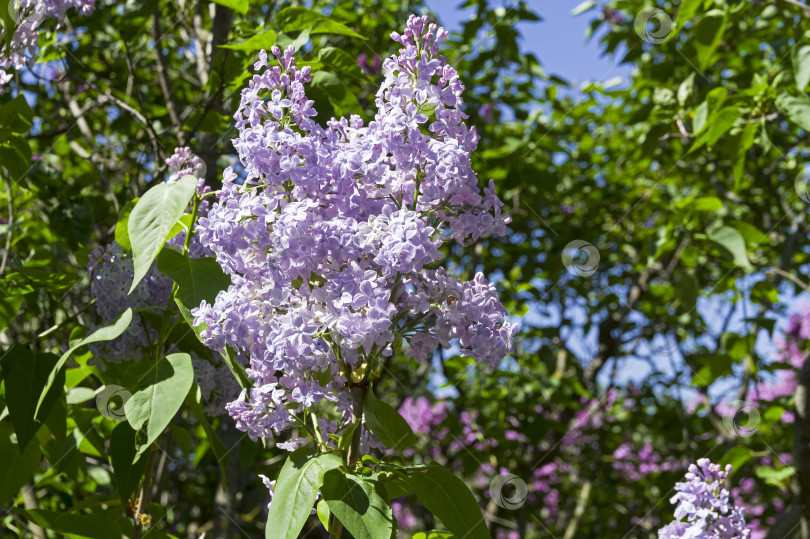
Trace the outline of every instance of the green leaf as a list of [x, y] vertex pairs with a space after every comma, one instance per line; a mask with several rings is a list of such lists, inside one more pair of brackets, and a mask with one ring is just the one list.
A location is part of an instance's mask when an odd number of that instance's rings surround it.
[[187, 353], [175, 353], [157, 361], [145, 376], [141, 389], [133, 394], [124, 407], [127, 419], [134, 430], [138, 431], [145, 428], [146, 440], [138, 445], [136, 458], [146, 451], [168, 425], [181, 406], [193, 383], [194, 376], [191, 358]]
[[796, 470], [794, 466], [786, 466], [780, 469], [776, 469], [768, 466], [758, 466], [755, 471], [756, 476], [764, 480], [768, 484], [782, 488], [786, 485], [788, 479], [790, 479], [795, 474]]
[[746, 246], [744, 238], [736, 229], [729, 226], [724, 226], [708, 233], [709, 239], [721, 246], [731, 254], [735, 264], [747, 271], [752, 268], [747, 256]]
[[108, 324], [98, 329], [88, 336], [72, 346], [61, 356], [49, 374], [48, 379], [39, 397], [35, 412], [35, 416], [39, 412], [47, 393], [56, 379], [62, 367], [73, 352], [85, 345], [97, 342], [108, 341], [117, 338], [128, 328], [132, 318], [132, 309], [129, 307]]
[[409, 495], [413, 492], [413, 488], [408, 476], [397, 473], [391, 477], [384, 480], [383, 482], [388, 499], [389, 503], [396, 498]]
[[678, 9], [676, 17], [674, 32], [679, 31], [685, 24], [688, 21], [693, 17], [703, 1], [704, 0], [682, 0]]
[[429, 466], [424, 472], [418, 472], [411, 474], [411, 482], [417, 497], [426, 508], [439, 518], [448, 530], [459, 537], [464, 537], [468, 539], [490, 539], [490, 535], [480, 509], [474, 497], [462, 480], [442, 466], [434, 463]]
[[707, 13], [704, 16], [696, 26], [694, 43], [697, 53], [698, 64], [701, 70], [706, 69], [710, 64], [715, 51], [721, 40], [727, 24], [727, 14], [721, 10], [712, 10]]
[[341, 459], [333, 454], [319, 454], [311, 447], [307, 446], [299, 449], [290, 454], [280, 473], [274, 489], [273, 501], [270, 506], [266, 527], [266, 538], [271, 539], [297, 539], [314, 506], [318, 491], [323, 483], [325, 473], [339, 467], [342, 463]]
[[24, 299], [24, 295], [35, 291], [30, 285], [22, 281], [19, 275], [15, 274], [10, 274], [0, 280], [0, 332], [4, 329], [14, 320], [15, 320]]
[[19, 444], [11, 441], [12, 425], [5, 423], [0, 423], [0, 460], [3, 464], [0, 468], [0, 504], [5, 506], [7, 502], [21, 492], [21, 488], [30, 488], [25, 486], [39, 469], [39, 465], [42, 454], [39, 443], [30, 444], [21, 453]]
[[753, 457], [753, 452], [745, 446], [734, 446], [724, 454], [719, 463], [723, 466], [730, 464], [735, 472]]
[[277, 15], [276, 20], [277, 24], [286, 32], [300, 31], [307, 30], [310, 34], [329, 33], [349, 36], [365, 40], [366, 38], [352, 30], [343, 24], [328, 17], [315, 10], [303, 7], [289, 7], [281, 10]]
[[136, 461], [136, 433], [127, 422], [122, 421], [113, 429], [110, 440], [110, 455], [114, 477], [114, 481], [119, 493], [122, 504], [126, 505], [127, 500], [132, 497], [146, 468], [149, 456], [144, 454]]
[[805, 130], [810, 132], [810, 98], [805, 93], [798, 96], [793, 96], [786, 92], [782, 92], [778, 96], [775, 103], [778, 109], [785, 114], [788, 120]]
[[228, 8], [232, 9], [237, 12], [243, 15], [247, 14], [249, 6], [249, 0], [212, 0], [216, 3]]
[[794, 75], [797, 87], [800, 92], [804, 92], [807, 86], [810, 82], [810, 44], [804, 44], [794, 48], [791, 55], [794, 71]]
[[407, 422], [396, 410], [376, 397], [370, 387], [366, 394], [364, 402], [364, 410], [366, 425], [373, 434], [388, 448], [405, 448], [414, 445], [417, 440], [411, 428]]
[[176, 282], [179, 288], [177, 296], [186, 307], [198, 307], [204, 299], [208, 304], [213, 304], [219, 292], [228, 288], [231, 283], [230, 277], [224, 273], [214, 257], [192, 258], [177, 251], [170, 247], [163, 248], [157, 258], [157, 269]]
[[236, 354], [232, 348], [227, 344], [225, 351], [220, 352], [223, 359], [238, 382], [243, 389], [252, 387], [252, 381], [249, 377], [243, 364], [236, 359]]
[[695, 140], [689, 151], [691, 152], [705, 145], [712, 146], [731, 128], [742, 115], [742, 113], [738, 107], [734, 106], [730, 106], [724, 108], [712, 117], [711, 127]]
[[392, 510], [386, 499], [384, 488], [379, 481], [351, 474], [347, 474], [337, 468], [324, 474], [321, 492], [330, 510], [355, 539], [379, 539], [390, 538], [394, 532], [394, 522]]
[[115, 240], [121, 248], [127, 251], [131, 251], [132, 248], [127, 227], [130, 214], [137, 203], [139, 199], [137, 198], [130, 201], [121, 209], [115, 230]]
[[320, 521], [327, 533], [331, 533], [330, 525], [330, 521], [331, 513], [325, 500], [323, 499], [318, 501], [316, 508], [317, 515]]
[[220, 45], [220, 48], [235, 50], [239, 50], [249, 52], [253, 52], [261, 50], [269, 50], [276, 42], [277, 35], [275, 31], [270, 30], [255, 34], [245, 40], [236, 43]]
[[129, 292], [131, 293], [150, 268], [153, 261], [160, 251], [168, 237], [170, 232], [182, 215], [195, 192], [198, 179], [191, 175], [186, 175], [173, 184], [161, 183], [153, 187], [139, 199], [129, 216], [127, 227], [133, 252], [134, 276]]
[[64, 394], [64, 371], [60, 372], [56, 379], [56, 383], [47, 394], [38, 412], [38, 421], [35, 417], [36, 400], [44, 388], [49, 374], [58, 360], [54, 354], [34, 354], [24, 345], [15, 345], [5, 353], [0, 361], [5, 382], [7, 406], [21, 449], [24, 450], [28, 442], [36, 433], [59, 397]]
[[105, 510], [98, 509], [88, 514], [79, 514], [62, 510], [31, 509], [19, 511], [25, 519], [47, 529], [52, 530], [61, 536], [78, 537], [84, 537], [96, 539], [120, 539], [122, 535], [121, 527], [115, 522], [120, 515], [120, 508], [113, 508]]
[[8, 129], [12, 132], [18, 134], [26, 134], [30, 130], [33, 120], [33, 112], [27, 102], [23, 93], [21, 92], [13, 99], [3, 105], [0, 109], [0, 124], [4, 129]]

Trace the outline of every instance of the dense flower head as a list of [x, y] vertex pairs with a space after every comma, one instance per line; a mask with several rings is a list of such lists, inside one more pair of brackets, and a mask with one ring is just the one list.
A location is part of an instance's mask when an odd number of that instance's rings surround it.
[[[38, 48], [39, 32], [38, 28], [43, 18], [56, 18], [60, 27], [68, 10], [74, 8], [86, 16], [94, 10], [94, 0], [9, 0], [14, 3], [10, 13], [15, 16], [17, 25], [9, 43], [5, 43], [4, 34], [8, 29], [0, 27], [0, 93], [12, 77], [11, 69], [21, 69], [36, 55]], [[3, 9], [7, 8], [4, 2]]]
[[723, 469], [720, 465], [712, 463], [704, 458], [690, 465], [684, 481], [676, 484], [675, 489], [677, 493], [669, 500], [676, 505], [675, 514], [676, 521], [659, 530], [659, 538], [664, 539], [689, 538], [721, 538], [725, 539], [748, 538], [752, 534], [746, 527], [743, 509], [737, 506], [731, 501], [729, 492], [724, 486], [732, 467], [728, 465]]
[[254, 438], [277, 434], [294, 423], [296, 411], [330, 399], [347, 421], [351, 409], [344, 387], [351, 372], [359, 376], [405, 344], [408, 354], [425, 361], [436, 348], [458, 342], [463, 353], [495, 366], [510, 351], [517, 326], [510, 323], [494, 286], [480, 273], [471, 281], [460, 280], [439, 267], [442, 244], [452, 241], [465, 244], [491, 234], [505, 234], [507, 222], [491, 181], [482, 194], [469, 159], [480, 137], [464, 123], [462, 85], [456, 72], [438, 53], [438, 43], [448, 35], [425, 17], [410, 17], [405, 34], [391, 36], [404, 47], [383, 63], [385, 79], [376, 97], [377, 115], [367, 126], [359, 116], [329, 120], [325, 127], [314, 122], [315, 110], [305, 91], [311, 68], [297, 68], [292, 49], [271, 48], [275, 61], [263, 50], [254, 67], [258, 72], [243, 91], [235, 118], [239, 136], [233, 142], [246, 174], [242, 182], [227, 168], [217, 200], [196, 228], [202, 243], [210, 249], [233, 282], [212, 304], [203, 303], [194, 312], [197, 324], [206, 322], [205, 343], [218, 350], [227, 345], [248, 353], [253, 386], [228, 407], [240, 427]]

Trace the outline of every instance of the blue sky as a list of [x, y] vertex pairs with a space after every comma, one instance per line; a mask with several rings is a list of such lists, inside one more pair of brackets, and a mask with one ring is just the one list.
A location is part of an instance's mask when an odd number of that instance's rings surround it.
[[[522, 45], [524, 49], [536, 55], [547, 73], [560, 76], [577, 86], [586, 81], [603, 82], [618, 76], [628, 79], [632, 71], [626, 66], [617, 66], [617, 59], [601, 56], [597, 35], [586, 41], [586, 33], [590, 22], [599, 13], [596, 9], [575, 17], [571, 16], [571, 11], [580, 4], [580, 0], [528, 0], [527, 5], [544, 19], [540, 22], [521, 24], [518, 28], [522, 36]], [[461, 10], [457, 7], [463, 2], [448, 0], [428, 0], [427, 4], [439, 17], [442, 24], [450, 31], [458, 30], [462, 22], [471, 16], [472, 10]]]

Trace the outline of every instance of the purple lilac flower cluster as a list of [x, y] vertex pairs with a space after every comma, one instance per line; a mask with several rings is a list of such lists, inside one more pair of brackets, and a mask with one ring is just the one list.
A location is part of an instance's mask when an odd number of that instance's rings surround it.
[[679, 492], [670, 499], [671, 503], [676, 504], [675, 515], [676, 520], [659, 530], [659, 538], [664, 539], [689, 538], [721, 538], [726, 539], [749, 538], [752, 534], [746, 526], [743, 508], [737, 506], [731, 501], [729, 492], [724, 486], [732, 467], [728, 465], [724, 469], [704, 458], [690, 465], [684, 481], [676, 484], [675, 489]]
[[[438, 53], [438, 46], [448, 33], [422, 17], [411, 16], [404, 34], [391, 34], [403, 49], [383, 63], [385, 79], [376, 97], [377, 115], [367, 126], [358, 116], [330, 120], [325, 127], [314, 123], [315, 110], [305, 91], [311, 68], [297, 68], [292, 47], [282, 53], [276, 46], [271, 51], [278, 62], [271, 66], [264, 50], [254, 67], [258, 72], [243, 91], [235, 118], [239, 137], [233, 141], [247, 176], [240, 185], [232, 169], [226, 169], [218, 200], [198, 223], [199, 236], [233, 280], [229, 289], [220, 293], [213, 305], [204, 303], [194, 310], [195, 324], [207, 324], [203, 336], [210, 347], [221, 350], [226, 345], [248, 352], [254, 386], [227, 407], [239, 427], [254, 439], [279, 433], [293, 424], [296, 411], [324, 400], [333, 402], [347, 420], [351, 404], [343, 385], [378, 367], [376, 363], [407, 343], [406, 352], [424, 362], [436, 348], [457, 340], [464, 353], [495, 366], [510, 351], [517, 326], [510, 323], [494, 287], [480, 274], [465, 282], [434, 266], [442, 259], [440, 245], [452, 240], [465, 244], [491, 234], [505, 234], [507, 222], [491, 181], [482, 196], [469, 159], [480, 137], [466, 126], [461, 108], [463, 87], [456, 72]], [[284, 444], [292, 450], [299, 442]]]
[[10, 0], [14, 5], [13, 12], [17, 14], [17, 25], [10, 43], [6, 44], [4, 38], [4, 33], [7, 29], [0, 28], [0, 93], [13, 76], [10, 70], [14, 69], [18, 70], [23, 68], [30, 59], [37, 55], [39, 34], [38, 27], [42, 19], [46, 17], [57, 19], [59, 25], [61, 25], [69, 8], [74, 8], [86, 16], [94, 10], [94, 0]]

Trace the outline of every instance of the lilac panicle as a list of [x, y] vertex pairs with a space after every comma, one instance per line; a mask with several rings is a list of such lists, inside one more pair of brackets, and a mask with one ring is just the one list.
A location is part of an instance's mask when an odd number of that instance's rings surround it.
[[[442, 244], [453, 241], [463, 245], [492, 234], [505, 234], [508, 222], [491, 181], [482, 193], [469, 159], [480, 137], [464, 123], [462, 84], [457, 73], [437, 51], [448, 33], [423, 17], [410, 16], [405, 33], [391, 35], [402, 49], [382, 63], [385, 78], [376, 96], [377, 114], [367, 126], [359, 116], [329, 120], [324, 127], [314, 122], [314, 103], [304, 89], [311, 80], [309, 67], [297, 68], [293, 49], [262, 51], [254, 67], [258, 71], [243, 90], [235, 118], [238, 137], [232, 141], [245, 171], [241, 183], [231, 168], [225, 170], [222, 188], [208, 214], [198, 222], [199, 237], [233, 281], [229, 289], [220, 293], [213, 305], [205, 302], [193, 311], [196, 324], [205, 323], [204, 341], [215, 350], [229, 345], [248, 354], [253, 385], [227, 407], [239, 427], [254, 439], [278, 434], [300, 420], [300, 412], [324, 400], [333, 402], [347, 424], [351, 406], [344, 387], [351, 373], [360, 373], [401, 348], [418, 360], [427, 360], [437, 347], [457, 342], [463, 353], [494, 366], [510, 352], [517, 325], [510, 323], [494, 286], [480, 273], [466, 282], [440, 268]], [[291, 450], [302, 441], [285, 442]]]
[[747, 538], [751, 536], [751, 531], [746, 526], [743, 509], [737, 506], [731, 501], [729, 492], [725, 487], [725, 482], [732, 468], [729, 464], [723, 470], [719, 465], [711, 463], [707, 458], [697, 460], [697, 464], [691, 464], [685, 477], [686, 481], [677, 483], [675, 487], [677, 493], [669, 500], [676, 505], [675, 514], [676, 521], [659, 530], [659, 539], [698, 538], [702, 539], [715, 538], [730, 539]]

